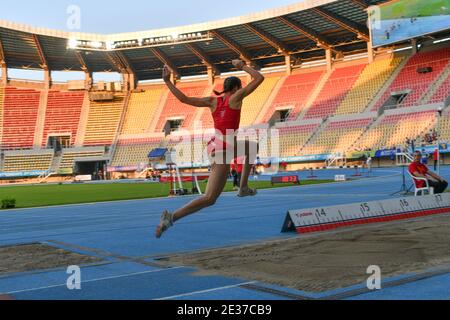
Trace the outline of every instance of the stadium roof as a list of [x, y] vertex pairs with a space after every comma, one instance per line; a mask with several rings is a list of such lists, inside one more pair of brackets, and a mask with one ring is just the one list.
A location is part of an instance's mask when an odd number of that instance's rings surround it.
[[[366, 10], [368, 6], [387, 2], [387, 0], [307, 0], [307, 1], [277, 9], [230, 19], [175, 28], [109, 35], [75, 33], [32, 27], [0, 20], [0, 61], [4, 61], [8, 68], [42, 69], [60, 71], [64, 70], [98, 72], [112, 71], [135, 74], [137, 80], [160, 79], [162, 64], [167, 63], [181, 76], [203, 75], [207, 73], [207, 66], [218, 74], [234, 70], [230, 60], [240, 57], [261, 67], [269, 67], [285, 65], [285, 56], [290, 56], [294, 64], [324, 57], [326, 48], [337, 54], [346, 54], [366, 51], [369, 32], [366, 24], [367, 18]], [[80, 43], [87, 46], [80, 49]]]

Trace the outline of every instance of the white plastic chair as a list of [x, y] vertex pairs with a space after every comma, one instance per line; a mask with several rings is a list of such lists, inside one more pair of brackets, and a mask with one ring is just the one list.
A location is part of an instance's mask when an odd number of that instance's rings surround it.
[[[426, 178], [418, 177], [417, 177], [413, 175], [408, 171], [408, 173], [412, 179], [414, 183], [415, 191], [415, 196], [418, 196], [419, 192], [423, 196], [425, 191], [426, 192], [430, 195], [433, 195], [434, 193], [434, 188], [429, 186], [428, 180]], [[425, 187], [421, 188], [417, 188], [415, 181], [424, 181], [425, 183]]]

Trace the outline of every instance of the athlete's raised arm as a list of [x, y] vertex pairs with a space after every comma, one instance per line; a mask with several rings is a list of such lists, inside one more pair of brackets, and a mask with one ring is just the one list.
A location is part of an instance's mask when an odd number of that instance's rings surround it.
[[265, 78], [260, 72], [247, 65], [241, 60], [233, 60], [232, 63], [238, 70], [242, 70], [246, 72], [251, 75], [252, 81], [245, 87], [239, 90], [231, 97], [230, 102], [235, 105], [241, 103], [243, 99], [255, 91], [263, 82]]
[[166, 64], [163, 69], [163, 73], [162, 77], [169, 89], [180, 102], [196, 107], [206, 107], [211, 108], [213, 107], [214, 99], [213, 97], [198, 98], [194, 97], [188, 97], [171, 82], [170, 78], [172, 73], [169, 67]]

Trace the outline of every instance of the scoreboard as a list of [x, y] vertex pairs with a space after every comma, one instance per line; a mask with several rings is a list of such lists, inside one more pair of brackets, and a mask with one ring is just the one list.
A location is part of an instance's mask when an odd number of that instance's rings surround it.
[[300, 186], [300, 180], [298, 176], [296, 175], [287, 175], [285, 176], [275, 176], [271, 178], [271, 181], [272, 185], [277, 184], [286, 184], [290, 183], [299, 184]]

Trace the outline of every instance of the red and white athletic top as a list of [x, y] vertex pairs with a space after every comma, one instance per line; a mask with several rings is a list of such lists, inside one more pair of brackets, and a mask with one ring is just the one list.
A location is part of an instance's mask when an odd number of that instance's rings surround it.
[[208, 150], [209, 152], [221, 150], [228, 148], [228, 144], [222, 140], [228, 140], [230, 137], [230, 130], [233, 135], [238, 131], [240, 125], [241, 115], [241, 110], [232, 109], [229, 105], [230, 96], [226, 97], [217, 97], [217, 108], [212, 114], [214, 122], [214, 127], [216, 131], [216, 136], [208, 144]]

